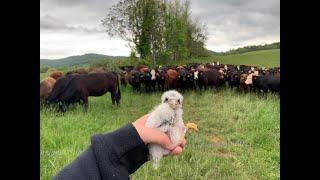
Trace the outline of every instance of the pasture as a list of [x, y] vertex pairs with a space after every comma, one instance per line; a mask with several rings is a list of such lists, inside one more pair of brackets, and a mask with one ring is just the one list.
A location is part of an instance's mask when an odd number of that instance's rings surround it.
[[182, 62], [177, 62], [174, 64], [185, 63], [194, 63], [192, 62], [205, 63], [215, 61], [219, 61], [220, 63], [227, 64], [231, 64], [242, 65], [240, 64], [247, 65], [258, 65], [261, 67], [279, 67], [280, 65], [280, 49], [273, 49], [269, 50], [262, 50], [249, 52], [240, 54], [228, 55], [215, 55], [211, 57], [200, 58], [194, 59], [185, 60]]
[[[199, 132], [186, 133], [187, 144], [182, 154], [176, 157], [171, 156], [161, 159], [160, 170], [154, 170], [148, 161], [130, 177], [131, 179], [138, 180], [165, 179], [272, 179], [280, 179], [280, 98], [276, 95], [268, 94], [264, 97], [254, 93], [246, 93], [226, 88], [220, 90], [210, 89], [204, 92], [192, 91], [184, 93], [184, 123], [192, 122], [198, 124]], [[40, 140], [41, 144], [40, 165], [40, 179], [49, 179], [90, 145], [90, 138], [93, 134], [110, 132], [119, 128], [126, 124], [134, 121], [138, 118], [147, 113], [160, 102], [161, 92], [145, 93], [135, 93], [129, 85], [127, 88], [121, 87], [121, 100], [119, 108], [111, 105], [110, 92], [100, 97], [89, 97], [89, 105], [88, 112], [84, 113], [84, 108], [77, 105], [73, 106], [62, 116], [57, 116], [53, 110], [48, 108], [40, 108]], [[222, 56], [224, 58], [216, 58], [223, 63], [246, 64], [256, 64], [260, 66], [270, 67], [279, 66], [279, 50], [267, 50], [258, 52], [251, 52], [238, 55]], [[191, 60], [189, 62], [207, 62], [208, 59]], [[40, 79], [46, 77], [47, 73], [40, 74]]]

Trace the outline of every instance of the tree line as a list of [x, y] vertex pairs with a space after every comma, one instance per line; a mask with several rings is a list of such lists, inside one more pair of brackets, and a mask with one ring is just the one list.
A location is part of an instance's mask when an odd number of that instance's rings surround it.
[[110, 8], [106, 16], [102, 21], [103, 26], [106, 28], [106, 32], [112, 37], [119, 37], [128, 42], [131, 49], [131, 58], [138, 58], [150, 60], [155, 65], [159, 63], [166, 63], [167, 60], [172, 61], [184, 59], [190, 57], [209, 56], [208, 51], [204, 48], [207, 37], [207, 32], [205, 24], [200, 23], [199, 19], [194, 18], [191, 16], [190, 5], [190, 0], [120, 0]]

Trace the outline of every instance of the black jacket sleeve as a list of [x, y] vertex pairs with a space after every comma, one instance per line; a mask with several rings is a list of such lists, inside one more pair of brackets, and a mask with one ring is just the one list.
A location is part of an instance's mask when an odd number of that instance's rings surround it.
[[54, 180], [86, 180], [125, 179], [129, 179], [129, 175], [136, 171], [141, 165], [148, 161], [148, 148], [141, 139], [138, 133], [131, 123], [113, 132], [101, 135], [95, 135], [91, 137], [91, 145], [72, 162], [61, 170], [58, 174], [53, 177]]

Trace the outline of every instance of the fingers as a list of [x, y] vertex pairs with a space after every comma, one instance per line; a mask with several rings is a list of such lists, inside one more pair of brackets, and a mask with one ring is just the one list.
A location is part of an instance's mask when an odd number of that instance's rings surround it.
[[175, 147], [171, 142], [168, 136], [160, 131], [156, 129], [149, 128], [145, 127], [147, 128], [144, 128], [144, 133], [148, 136], [146, 136], [147, 138], [145, 142], [148, 143], [154, 143], [158, 144], [167, 149], [170, 150], [174, 149]]
[[179, 155], [182, 151], [185, 146], [186, 142], [185, 138], [184, 137], [182, 138], [177, 146], [174, 146], [170, 140], [170, 138], [166, 134], [162, 132], [157, 129], [150, 128], [145, 126], [146, 120], [148, 119], [149, 115], [150, 114], [146, 114], [134, 122], [133, 123], [134, 126], [137, 130], [141, 138], [146, 144], [153, 143], [158, 144], [167, 149], [171, 151], [170, 155], [171, 154], [175, 155]]
[[178, 146], [170, 152], [172, 153], [170, 154], [174, 155], [178, 155], [183, 152], [181, 151], [183, 150], [181, 146]]
[[185, 138], [182, 138], [178, 146], [173, 149], [170, 154], [174, 155], [178, 155], [182, 152], [184, 147], [185, 147], [186, 142]]

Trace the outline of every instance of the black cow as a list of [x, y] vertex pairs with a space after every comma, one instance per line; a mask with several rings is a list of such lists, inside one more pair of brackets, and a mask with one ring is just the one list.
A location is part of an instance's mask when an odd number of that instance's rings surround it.
[[214, 69], [211, 69], [206, 71], [200, 72], [199, 72], [198, 76], [199, 78], [197, 82], [198, 85], [201, 91], [202, 87], [204, 87], [205, 91], [209, 86], [218, 88], [220, 84], [221, 86], [221, 82], [223, 79], [223, 74], [221, 74], [218, 70]]
[[111, 94], [112, 103], [114, 106], [116, 102], [118, 106], [119, 105], [121, 97], [118, 74], [114, 73], [106, 72], [108, 73], [95, 73], [89, 74], [77, 75], [71, 78], [65, 86], [62, 93], [57, 92], [61, 94], [57, 100], [59, 107], [59, 111], [65, 112], [65, 108], [69, 106], [70, 104], [79, 103], [84, 105], [85, 111], [87, 111], [88, 103], [88, 96], [101, 96], [108, 92], [112, 93]]
[[187, 73], [186, 79], [186, 83], [185, 81], [186, 85], [186, 89], [189, 90], [194, 90], [196, 89], [194, 75], [194, 70], [190, 71]]
[[135, 91], [140, 91], [141, 87], [141, 84], [140, 79], [141, 75], [140, 75], [139, 71], [133, 70], [130, 72], [129, 81], [129, 83], [132, 87], [134, 92]]
[[143, 79], [142, 81], [145, 86], [146, 92], [150, 92], [152, 87], [153, 91], [157, 90], [156, 89], [156, 78], [155, 73], [154, 71], [154, 76], [152, 76], [151, 71], [147, 71], [149, 72], [143, 73], [144, 74], [142, 78]]
[[227, 71], [227, 79], [226, 77], [229, 87], [233, 88], [234, 87], [239, 87], [240, 83], [240, 72], [236, 69], [229, 69], [231, 70]]
[[178, 82], [177, 84], [179, 89], [183, 92], [187, 89], [187, 83], [186, 83], [188, 71], [184, 68], [182, 68], [178, 70], [178, 77], [177, 82]]
[[165, 71], [163, 70], [158, 70], [156, 73], [156, 81], [158, 86], [158, 90], [160, 91], [164, 91], [165, 79]]
[[264, 93], [268, 92], [269, 89], [272, 92], [279, 92], [280, 94], [280, 75], [266, 74], [268, 75], [253, 76], [252, 79], [252, 87], [257, 90], [261, 90]]
[[70, 80], [72, 80], [75, 76], [79, 76], [79, 74], [75, 73], [71, 74], [69, 74], [64, 76], [64, 77], [59, 78], [56, 82], [52, 90], [50, 95], [47, 99], [47, 105], [54, 104], [58, 103], [59, 99], [67, 86], [69, 84]]

